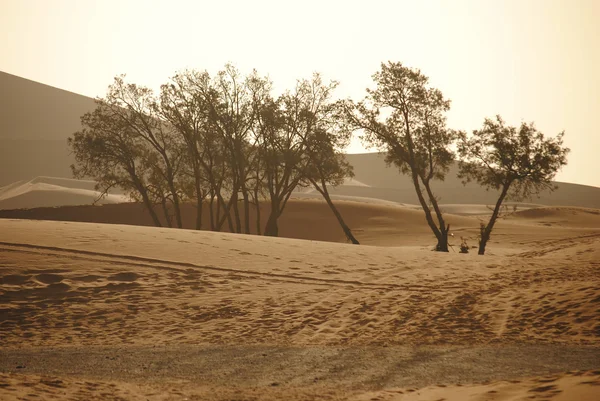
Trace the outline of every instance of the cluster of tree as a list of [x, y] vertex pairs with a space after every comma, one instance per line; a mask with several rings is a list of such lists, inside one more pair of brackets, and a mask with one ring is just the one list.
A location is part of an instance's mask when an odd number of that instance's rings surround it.
[[[98, 109], [82, 117], [83, 129], [68, 140], [77, 161], [72, 167], [75, 177], [93, 177], [103, 193], [116, 186], [125, 189], [145, 204], [156, 225], [161, 225], [154, 206], [160, 205], [168, 225], [182, 227], [181, 202], [195, 201], [197, 210], [196, 229], [202, 228], [202, 207], [208, 202], [210, 230], [220, 230], [226, 223], [231, 232], [250, 233], [250, 207], [256, 210], [256, 233], [278, 236], [278, 220], [293, 192], [300, 187], [312, 186], [322, 195], [335, 215], [349, 241], [359, 244], [330, 198], [328, 187], [338, 185], [354, 173], [342, 154], [353, 131], [362, 131], [364, 142], [386, 152], [386, 161], [410, 176], [427, 222], [437, 240], [436, 250], [448, 252], [448, 226], [432, 187], [433, 180], [443, 180], [454, 160], [459, 159], [459, 175], [465, 183], [472, 180], [487, 188], [499, 189], [500, 195], [488, 224], [482, 224], [479, 253], [483, 254], [503, 202], [508, 197], [520, 199], [539, 192], [543, 188], [553, 189], [551, 179], [566, 162], [567, 148], [563, 147], [563, 133], [548, 139], [531, 124], [523, 124], [518, 128], [507, 126], [499, 116], [494, 120], [486, 119], [482, 129], [473, 131], [471, 135], [447, 128], [445, 114], [451, 106], [439, 90], [430, 86], [427, 77], [418, 70], [406, 67], [399, 63], [387, 62], [373, 76], [376, 87], [360, 102], [333, 100], [336, 82], [324, 83], [318, 73], [308, 80], [298, 80], [295, 89], [274, 98], [271, 81], [255, 72], [245, 77], [230, 65], [213, 77], [206, 72], [186, 71], [173, 77], [156, 97], [149, 89], [124, 82], [122, 77], [116, 78], [106, 97], [98, 100]], [[270, 206], [266, 226], [261, 231], [259, 203], [266, 200]]]
[[531, 124], [524, 123], [518, 128], [507, 126], [498, 115], [495, 120], [486, 119], [482, 129], [473, 131], [471, 135], [446, 128], [445, 113], [449, 110], [450, 101], [444, 98], [441, 92], [428, 84], [428, 78], [418, 70], [406, 67], [399, 63], [389, 62], [381, 65], [381, 70], [373, 75], [376, 88], [367, 90], [367, 97], [361, 102], [352, 104], [347, 114], [354, 127], [364, 131], [366, 142], [386, 151], [387, 163], [396, 165], [402, 173], [410, 175], [419, 201], [424, 211], [427, 222], [437, 239], [436, 251], [448, 251], [449, 229], [432, 188], [432, 180], [443, 180], [454, 160], [459, 159], [459, 175], [465, 183], [473, 180], [485, 187], [501, 191], [489, 221], [482, 224], [479, 245], [479, 254], [483, 254], [503, 202], [509, 196], [514, 200], [520, 200], [537, 193], [542, 189], [554, 190], [551, 181], [560, 168], [565, 165], [569, 149], [563, 146], [563, 132], [553, 138], [547, 138]]
[[[337, 82], [325, 83], [317, 73], [310, 79], [297, 81], [295, 89], [273, 97], [272, 82], [255, 72], [243, 77], [231, 64], [213, 78], [207, 72], [185, 71], [176, 75], [155, 95], [150, 89], [126, 82], [122, 76], [115, 78], [105, 97], [97, 100], [97, 109], [82, 116], [82, 130], [74, 134], [68, 141], [77, 161], [72, 167], [75, 178], [92, 177], [103, 194], [116, 187], [126, 190], [133, 198], [143, 203], [157, 226], [164, 220], [169, 227], [183, 227], [181, 207], [184, 202], [194, 202], [197, 210], [195, 227], [220, 231], [226, 223], [230, 232], [249, 233], [253, 224], [257, 234], [278, 236], [278, 222], [294, 190], [311, 185], [325, 198], [349, 240], [358, 243], [330, 198], [328, 185], [338, 185], [354, 173], [341, 152], [351, 137], [351, 128], [345, 123], [343, 103], [332, 99]], [[269, 213], [264, 230], [261, 226], [260, 200], [268, 201]], [[209, 222], [202, 222], [204, 205], [208, 207]], [[256, 221], [251, 223], [251, 208], [255, 209]], [[162, 210], [163, 220], [156, 210]]]

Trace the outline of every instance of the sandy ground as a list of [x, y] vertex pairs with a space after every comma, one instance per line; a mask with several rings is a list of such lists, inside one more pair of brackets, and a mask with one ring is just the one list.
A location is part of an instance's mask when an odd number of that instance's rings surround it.
[[[547, 399], [599, 400], [600, 396], [600, 210], [552, 207], [521, 211], [501, 221], [492, 236], [487, 255], [431, 252], [432, 239], [416, 210], [347, 202], [343, 204], [364, 247], [337, 243], [110, 224], [0, 219], [0, 399], [215, 399], [492, 400]], [[282, 224], [282, 231], [306, 237], [312, 230], [298, 224], [315, 201], [298, 201], [299, 206]], [[478, 217], [452, 215], [456, 246], [460, 235], [473, 236], [479, 224]], [[343, 241], [336, 229], [311, 225], [324, 241]], [[312, 207], [312, 223], [325, 218], [326, 208]]]

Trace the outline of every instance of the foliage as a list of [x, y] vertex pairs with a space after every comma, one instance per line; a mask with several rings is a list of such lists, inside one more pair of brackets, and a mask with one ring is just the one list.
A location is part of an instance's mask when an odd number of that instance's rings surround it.
[[559, 133], [555, 138], [545, 138], [543, 134], [536, 129], [533, 123], [522, 123], [519, 128], [508, 126], [499, 115], [496, 119], [485, 119], [482, 129], [473, 131], [473, 135], [469, 137], [462, 133], [458, 145], [458, 149], [461, 159], [459, 165], [459, 176], [465, 182], [473, 181], [489, 189], [501, 190], [505, 186], [510, 185], [510, 191], [506, 197], [515, 200], [522, 200], [530, 197], [545, 189], [550, 190], [555, 189], [552, 180], [561, 167], [566, 165], [566, 159], [569, 149], [563, 147], [564, 132]]
[[[397, 166], [402, 173], [410, 175], [419, 201], [425, 213], [427, 221], [438, 241], [437, 250], [448, 251], [448, 229], [431, 186], [431, 181], [435, 179], [443, 180], [455, 156], [450, 147], [456, 137], [456, 133], [446, 128], [445, 112], [449, 111], [450, 101], [444, 98], [440, 90], [429, 86], [428, 78], [418, 70], [406, 67], [399, 63], [389, 62], [381, 65], [381, 70], [372, 76], [377, 88], [368, 90], [365, 100], [355, 105], [348, 116], [355, 129], [364, 130], [363, 139], [373, 146], [387, 151], [386, 161]], [[433, 219], [432, 213], [436, 213], [437, 223]]]
[[[352, 174], [351, 169], [339, 151], [348, 141], [350, 131], [341, 129], [340, 109], [330, 97], [338, 83], [324, 84], [318, 73], [310, 80], [300, 80], [293, 91], [287, 91], [276, 99], [272, 95], [272, 85], [268, 78], [261, 76], [255, 71], [244, 77], [233, 65], [228, 65], [214, 76], [205, 71], [186, 70], [177, 74], [162, 86], [158, 98], [148, 88], [126, 83], [123, 76], [116, 77], [105, 98], [99, 100], [97, 110], [82, 117], [82, 129], [68, 140], [75, 154], [74, 175], [79, 178], [90, 177], [96, 180], [103, 193], [117, 186], [129, 191], [134, 198], [144, 202], [156, 225], [162, 224], [155, 211], [155, 206], [162, 210], [166, 224], [182, 227], [181, 202], [194, 201], [197, 209], [196, 228], [202, 228], [202, 208], [208, 199], [211, 230], [220, 230], [226, 221], [231, 232], [250, 232], [250, 208], [253, 203], [256, 210], [256, 232], [260, 233], [260, 200], [268, 199], [271, 207], [265, 235], [278, 235], [277, 221], [292, 193], [298, 188], [318, 181], [321, 189], [342, 183], [345, 177]], [[244, 210], [239, 210], [240, 199]]]
[[498, 217], [502, 203], [507, 198], [521, 200], [536, 194], [545, 189], [552, 191], [555, 187], [551, 181], [562, 166], [566, 165], [569, 149], [563, 146], [564, 131], [553, 138], [547, 138], [535, 128], [534, 123], [522, 123], [519, 128], [508, 126], [499, 115], [494, 119], [485, 119], [482, 129], [473, 131], [471, 137], [461, 132], [458, 147], [458, 152], [461, 158], [459, 165], [459, 175], [464, 183], [474, 181], [486, 188], [501, 191], [489, 222], [482, 225], [479, 254], [483, 254], [493, 227]]

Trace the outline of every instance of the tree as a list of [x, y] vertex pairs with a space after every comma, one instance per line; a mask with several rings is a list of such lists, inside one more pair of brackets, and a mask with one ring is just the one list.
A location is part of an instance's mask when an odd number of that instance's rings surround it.
[[446, 223], [431, 185], [433, 179], [443, 180], [454, 158], [454, 154], [450, 148], [456, 137], [456, 133], [446, 128], [445, 112], [449, 110], [450, 101], [445, 99], [440, 90], [428, 86], [428, 78], [418, 70], [406, 67], [399, 63], [389, 62], [381, 64], [381, 70], [372, 76], [376, 84], [376, 89], [367, 89], [367, 95], [364, 101], [349, 109], [347, 115], [351, 124], [364, 132], [363, 139], [371, 145], [387, 151], [386, 162], [395, 165], [404, 174], [410, 175], [420, 204], [424, 211], [427, 222], [437, 239], [436, 250], [448, 252], [448, 237], [449, 227]]
[[[197, 212], [196, 217], [195, 228], [199, 230], [202, 226], [202, 208], [204, 199], [208, 192], [204, 186], [205, 175], [212, 179], [212, 169], [206, 165], [204, 154], [208, 151], [205, 141], [205, 109], [204, 105], [194, 94], [193, 86], [196, 79], [202, 79], [203, 75], [190, 71], [173, 76], [170, 83], [161, 86], [160, 102], [158, 109], [160, 114], [174, 129], [183, 141], [187, 155], [185, 164], [193, 177], [193, 186]], [[211, 218], [211, 229], [214, 229], [214, 223]], [[209, 170], [209, 174], [204, 173]]]
[[[114, 78], [113, 84], [109, 86], [107, 95], [103, 100], [111, 119], [124, 125], [147, 153], [147, 166], [150, 170], [154, 185], [154, 189], [166, 191], [158, 194], [158, 200], [162, 203], [169, 201], [173, 206], [177, 227], [182, 228], [183, 224], [180, 207], [183, 200], [178, 180], [181, 176], [180, 171], [183, 156], [182, 147], [178, 142], [170, 125], [164, 123], [157, 112], [157, 102], [151, 90], [148, 88], [125, 82], [123, 75]], [[164, 216], [169, 220], [169, 216]]]
[[276, 100], [267, 98], [255, 107], [257, 116], [255, 129], [256, 145], [263, 172], [261, 189], [269, 201], [270, 209], [264, 232], [264, 236], [279, 236], [278, 220], [294, 190], [301, 184], [305, 178], [306, 158], [304, 152], [303, 140], [298, 131], [301, 106], [296, 92], [288, 92]]
[[161, 204], [168, 226], [172, 225], [171, 204], [177, 226], [181, 228], [183, 224], [181, 217], [180, 204], [185, 199], [185, 179], [182, 174], [183, 158], [182, 146], [176, 139], [170, 127], [161, 120], [156, 112], [156, 101], [150, 89], [126, 83], [123, 76], [117, 76], [109, 87], [106, 97], [97, 100], [97, 110], [82, 117], [82, 130], [76, 133], [68, 141], [75, 154], [76, 164], [71, 167], [76, 178], [93, 177], [105, 191], [114, 186], [118, 186], [130, 192], [134, 198], [144, 202], [156, 226], [161, 224], [153, 208], [154, 204]]
[[245, 79], [233, 65], [227, 64], [224, 69], [217, 74], [212, 85], [218, 98], [206, 104], [209, 106], [209, 126], [220, 135], [227, 153], [231, 176], [231, 204], [233, 208], [236, 229], [237, 233], [242, 233], [242, 224], [238, 207], [238, 193], [241, 192], [244, 209], [244, 233], [250, 233], [250, 195], [248, 185], [248, 178], [251, 173], [252, 157], [252, 148], [247, 146], [249, 141], [254, 121], [252, 98]]
[[333, 146], [334, 139], [327, 132], [321, 131], [317, 131], [312, 137], [306, 151], [310, 160], [307, 175], [309, 181], [315, 189], [321, 194], [332, 211], [344, 233], [348, 241], [358, 246], [359, 242], [355, 237], [332, 200], [329, 193], [328, 185], [334, 187], [342, 184], [346, 177], [354, 177], [353, 168], [346, 160], [343, 154]]
[[75, 178], [81, 178], [92, 177], [96, 182], [96, 187], [104, 196], [111, 188], [119, 187], [129, 193], [131, 197], [142, 201], [156, 226], [161, 226], [160, 220], [154, 210], [149, 187], [147, 166], [145, 162], [146, 152], [139, 140], [126, 123], [119, 119], [113, 118], [112, 110], [102, 100], [96, 100], [97, 108], [92, 112], [86, 113], [81, 119], [82, 129], [68, 138], [68, 144], [75, 156], [75, 163], [71, 167]]
[[487, 224], [482, 223], [478, 253], [483, 256], [493, 228], [499, 215], [502, 202], [508, 197], [514, 200], [521, 200], [546, 189], [552, 191], [555, 187], [551, 181], [562, 166], [566, 165], [569, 149], [563, 146], [563, 131], [554, 138], [547, 138], [535, 128], [533, 123], [522, 123], [519, 128], [507, 126], [499, 115], [494, 119], [485, 119], [482, 129], [473, 131], [471, 137], [461, 132], [458, 150], [461, 159], [459, 163], [459, 176], [465, 184], [472, 180], [489, 189], [494, 189], [501, 192]]
[[306, 177], [309, 182], [323, 197], [339, 223], [348, 241], [354, 244], [359, 244], [337, 208], [330, 197], [328, 185], [333, 187], [343, 184], [345, 177], [354, 177], [353, 168], [346, 160], [342, 151], [349, 143], [352, 131], [344, 117], [345, 102], [332, 102], [332, 94], [339, 84], [335, 80], [325, 84], [319, 74], [315, 73], [310, 81], [308, 80], [301, 81], [301, 86], [304, 87], [305, 97], [308, 101], [302, 114], [306, 122], [304, 131], [299, 131], [304, 143], [304, 150], [309, 160], [306, 172]]

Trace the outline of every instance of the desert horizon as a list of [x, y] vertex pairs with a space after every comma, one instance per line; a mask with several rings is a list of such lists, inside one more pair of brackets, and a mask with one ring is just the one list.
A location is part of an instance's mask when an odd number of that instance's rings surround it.
[[600, 36], [600, 2], [453, 0], [346, 2], [338, 0], [281, 3], [273, 0], [215, 2], [77, 1], [5, 0], [0, 7], [0, 258], [0, 400], [213, 401], [600, 401], [600, 177], [597, 168], [600, 53], [595, 38]]

